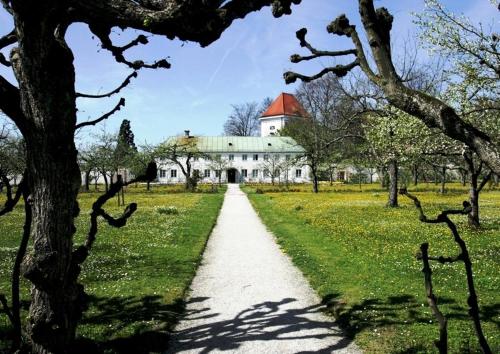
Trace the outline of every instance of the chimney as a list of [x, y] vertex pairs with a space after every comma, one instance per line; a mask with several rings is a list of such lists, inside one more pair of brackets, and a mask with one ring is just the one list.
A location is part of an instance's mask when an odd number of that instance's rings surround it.
[[186, 137], [188, 137], [189, 139], [190, 134], [190, 130], [184, 130], [185, 136]]

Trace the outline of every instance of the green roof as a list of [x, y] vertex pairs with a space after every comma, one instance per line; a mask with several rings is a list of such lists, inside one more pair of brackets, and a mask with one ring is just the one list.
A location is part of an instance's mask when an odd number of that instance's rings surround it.
[[[261, 153], [301, 153], [305, 150], [290, 137], [279, 137], [275, 136], [261, 137], [224, 136], [207, 137], [205, 136], [196, 136], [189, 139], [196, 139], [198, 148], [201, 152], [210, 153], [232, 153], [230, 152], [239, 153], [250, 152]], [[171, 137], [167, 139], [167, 144], [168, 144], [179, 139], [185, 139], [185, 137], [182, 136], [178, 137]]]

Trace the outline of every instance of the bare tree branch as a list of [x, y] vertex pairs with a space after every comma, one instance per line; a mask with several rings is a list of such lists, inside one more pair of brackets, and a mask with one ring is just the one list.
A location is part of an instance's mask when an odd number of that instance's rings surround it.
[[1, 37], [0, 38], [0, 49], [2, 49], [8, 46], [17, 42], [17, 37], [14, 29], [11, 32]]
[[91, 24], [106, 23], [113, 27], [130, 27], [165, 36], [171, 39], [176, 37], [182, 40], [198, 42], [204, 47], [218, 39], [224, 30], [230, 26], [234, 20], [243, 18], [249, 13], [260, 10], [265, 6], [273, 5], [273, 16], [278, 17], [291, 13], [291, 4], [299, 4], [301, 0], [252, 0], [210, 1], [199, 2], [195, 5], [189, 1], [165, 1], [161, 2], [144, 0], [136, 2], [124, 0], [105, 1], [95, 0], [80, 0], [75, 2], [75, 9], [72, 13], [75, 21], [81, 21]]
[[295, 82], [298, 78], [304, 82], [309, 82], [320, 78], [328, 73], [334, 73], [338, 77], [342, 77], [346, 75], [351, 70], [355, 67], [359, 65], [359, 61], [355, 59], [355, 61], [347, 65], [337, 65], [334, 67], [329, 67], [324, 69], [316, 75], [308, 76], [289, 71], [284, 74], [285, 83], [289, 84]]
[[5, 66], [10, 67], [11, 65], [11, 63], [7, 60], [3, 54], [4, 53], [0, 53], [0, 64], [4, 65]]
[[102, 98], [109, 97], [119, 92], [124, 88], [130, 84], [132, 78], [136, 78], [138, 75], [137, 71], [133, 71], [130, 75], [128, 75], [126, 79], [116, 88], [108, 93], [95, 95], [89, 94], [80, 93], [76, 93], [76, 97], [89, 98]]
[[400, 194], [404, 195], [411, 199], [419, 212], [419, 220], [426, 223], [445, 223], [451, 232], [455, 242], [458, 244], [461, 252], [458, 257], [463, 261], [466, 273], [467, 283], [469, 295], [467, 301], [469, 308], [468, 312], [473, 322], [476, 333], [482, 352], [486, 354], [492, 353], [482, 330], [480, 319], [478, 300], [473, 279], [472, 264], [465, 241], [460, 236], [456, 226], [448, 216], [451, 215], [465, 215], [471, 212], [472, 210], [470, 203], [466, 201], [463, 202], [463, 209], [459, 210], [447, 210], [443, 211], [434, 219], [428, 219], [425, 214], [417, 197], [412, 195], [404, 188], [400, 190]]
[[100, 122], [108, 118], [115, 113], [121, 109], [121, 107], [125, 105], [125, 99], [121, 98], [117, 105], [110, 111], [98, 118], [94, 120], [89, 121], [80, 123], [75, 126], [75, 130], [87, 126], [95, 125]]
[[326, 51], [318, 50], [311, 46], [311, 45], [305, 38], [307, 32], [307, 28], [302, 28], [295, 33], [300, 42], [301, 47], [305, 47], [313, 54], [310, 56], [301, 56], [297, 54], [292, 55], [290, 59], [292, 63], [298, 63], [305, 60], [311, 60], [319, 57], [326, 56], [334, 57], [339, 56], [343, 56], [352, 54], [356, 55], [358, 50], [354, 49], [339, 51]]
[[7, 316], [11, 322], [12, 324], [14, 320], [13, 319], [12, 313], [11, 311], [6, 298], [4, 294], [0, 294], [0, 304], [2, 305], [3, 311]]
[[127, 44], [120, 47], [113, 45], [113, 44], [110, 38], [111, 31], [111, 27], [106, 27], [94, 25], [90, 25], [89, 28], [100, 40], [103, 48], [111, 52], [117, 62], [122, 63], [137, 71], [142, 68], [151, 68], [149, 69], [164, 68], [168, 69], [172, 66], [166, 59], [162, 59], [151, 64], [146, 64], [141, 60], [137, 60], [132, 62], [126, 59], [124, 55], [124, 52], [129, 49], [140, 44], [147, 44], [148, 40], [146, 36], [142, 34]]
[[422, 271], [424, 274], [424, 278], [427, 300], [433, 314], [436, 318], [438, 320], [440, 332], [440, 336], [439, 340], [435, 341], [435, 344], [441, 354], [446, 354], [448, 345], [447, 342], [447, 320], [438, 307], [436, 297], [433, 292], [432, 277], [432, 271], [430, 267], [429, 260], [428, 251], [429, 243], [423, 243], [420, 247], [422, 255], [421, 259], [423, 263], [423, 267]]
[[0, 216], [4, 215], [12, 211], [19, 201], [23, 193], [24, 185], [25, 183], [23, 178], [18, 186], [16, 193], [13, 198], [12, 193], [12, 187], [5, 173], [0, 169], [0, 177], [6, 189], [6, 194], [7, 198], [2, 209], [0, 209]]
[[[355, 26], [351, 25], [345, 15], [341, 15], [326, 28], [328, 32], [334, 34], [351, 38], [356, 49], [356, 61], [346, 66], [338, 66], [334, 68], [326, 68], [316, 75], [309, 76], [288, 72], [284, 76], [286, 83], [291, 83], [299, 79], [307, 82], [321, 77], [330, 72], [343, 76], [358, 65], [371, 81], [382, 89], [389, 103], [407, 113], [418, 118], [430, 128], [437, 128], [453, 139], [460, 141], [470, 147], [495, 173], [500, 174], [500, 147], [492, 141], [488, 135], [463, 120], [454, 109], [442, 101], [425, 93], [406, 86], [396, 72], [391, 56], [390, 35], [393, 19], [392, 15], [384, 8], [375, 9], [373, 0], [358, 0], [360, 15], [377, 69], [376, 75], [370, 68]], [[309, 45], [305, 40], [305, 31], [301, 30], [297, 35], [303, 46]], [[292, 56], [292, 61], [301, 59], [300, 57]]]
[[85, 243], [79, 247], [73, 252], [74, 261], [77, 265], [83, 263], [88, 256], [95, 240], [98, 230], [98, 225], [97, 221], [99, 216], [103, 217], [108, 223], [111, 226], [119, 228], [125, 226], [127, 221], [137, 209], [137, 203], [132, 203], [127, 206], [121, 216], [117, 218], [114, 218], [107, 213], [103, 208], [104, 204], [118, 193], [123, 187], [137, 182], [146, 181], [151, 181], [155, 179], [157, 175], [157, 168], [155, 163], [151, 162], [147, 167], [145, 173], [125, 183], [121, 180], [111, 185], [110, 189], [96, 200], [93, 205], [90, 217], [90, 228]]
[[23, 132], [25, 129], [27, 122], [24, 114], [21, 109], [20, 100], [19, 89], [6, 80], [4, 77], [0, 76], [0, 110], [16, 123], [17, 127]]

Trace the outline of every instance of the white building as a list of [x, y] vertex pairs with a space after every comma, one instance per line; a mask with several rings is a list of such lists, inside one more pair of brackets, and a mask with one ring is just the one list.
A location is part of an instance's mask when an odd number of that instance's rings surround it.
[[[171, 138], [166, 142], [172, 144], [192, 139], [197, 148], [204, 156], [195, 157], [190, 160], [192, 168], [192, 175], [198, 175], [201, 182], [218, 182], [220, 173], [221, 181], [230, 183], [255, 182], [287, 181], [296, 183], [309, 182], [309, 169], [302, 157], [303, 150], [292, 138], [275, 136], [261, 137], [223, 136], [219, 137], [191, 137], [177, 137]], [[161, 160], [158, 165], [158, 182], [163, 183], [180, 183], [185, 181], [185, 177], [179, 165], [169, 160]], [[213, 160], [222, 160], [224, 165], [222, 170]], [[180, 161], [185, 168], [185, 158], [181, 158]]]
[[261, 137], [276, 135], [284, 126], [288, 118], [296, 117], [303, 118], [307, 117], [308, 115], [306, 111], [292, 94], [282, 93], [273, 102], [263, 114], [260, 118], [261, 128]]
[[[198, 174], [201, 182], [217, 182], [220, 174], [222, 182], [234, 183], [249, 182], [281, 182], [286, 181], [294, 183], [310, 182], [309, 168], [302, 157], [304, 149], [289, 137], [275, 136], [283, 127], [289, 117], [306, 117], [306, 112], [293, 95], [282, 93], [269, 107], [260, 118], [261, 124], [261, 137], [223, 136], [216, 137], [190, 136], [187, 130], [185, 136], [168, 138], [166, 144], [191, 145], [202, 155], [191, 159], [192, 175]], [[185, 181], [185, 177], [179, 165], [169, 160], [161, 160], [158, 164], [158, 182], [163, 183], [181, 183]], [[223, 160], [223, 170], [213, 160]], [[178, 159], [186, 167], [186, 157]]]

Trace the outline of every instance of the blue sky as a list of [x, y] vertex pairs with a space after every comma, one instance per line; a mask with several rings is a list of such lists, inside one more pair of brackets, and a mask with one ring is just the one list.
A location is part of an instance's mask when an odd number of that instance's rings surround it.
[[[195, 43], [172, 41], [159, 37], [150, 37], [150, 44], [127, 51], [128, 59], [152, 60], [168, 57], [173, 67], [168, 70], [143, 70], [130, 86], [114, 97], [102, 100], [78, 99], [79, 119], [83, 120], [95, 118], [112, 108], [122, 96], [126, 98], [126, 106], [105, 123], [107, 131], [116, 131], [122, 119], [130, 119], [137, 143], [145, 142], [157, 143], [186, 129], [197, 135], [218, 135], [222, 133], [224, 123], [231, 111], [231, 105], [251, 101], [259, 101], [268, 96], [273, 98], [282, 92], [294, 92], [296, 85], [285, 85], [281, 75], [286, 71], [291, 70], [312, 74], [333, 63], [327, 58], [313, 63], [293, 64], [289, 63], [289, 55], [302, 52], [294, 33], [303, 26], [308, 28], [308, 39], [316, 47], [322, 49], [346, 49], [351, 47], [348, 41], [327, 34], [324, 27], [341, 13], [346, 13], [353, 23], [359, 24], [356, 0], [302, 0], [302, 4], [293, 7], [293, 14], [279, 19], [273, 18], [269, 8], [249, 15], [243, 20], [237, 21], [222, 34], [222, 38], [205, 49]], [[93, 38], [85, 24], [74, 24], [68, 31], [67, 40], [75, 55], [76, 81], [77, 91], [89, 93], [104, 92], [114, 88], [130, 73], [130, 69], [114, 61], [109, 53], [101, 49], [97, 40]], [[411, 12], [420, 12], [423, 7], [423, 0], [378, 0], [375, 5], [387, 7], [394, 16], [393, 39], [394, 43], [402, 43], [409, 38], [416, 41], [416, 28], [412, 21]], [[442, 2], [455, 13], [463, 13], [476, 21], [490, 23], [494, 20], [492, 13], [497, 15], [489, 0], [447, 0]], [[136, 31], [123, 32], [117, 29], [114, 35], [115, 43], [122, 44], [137, 35]], [[11, 19], [0, 10], [0, 34], [7, 33], [11, 28]], [[88, 128], [78, 136], [83, 141], [87, 140], [93, 129]], [[13, 82], [12, 73], [0, 67], [0, 73]]]

